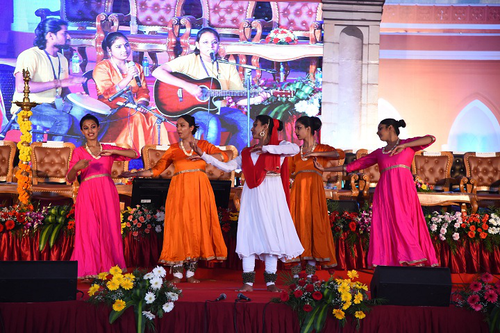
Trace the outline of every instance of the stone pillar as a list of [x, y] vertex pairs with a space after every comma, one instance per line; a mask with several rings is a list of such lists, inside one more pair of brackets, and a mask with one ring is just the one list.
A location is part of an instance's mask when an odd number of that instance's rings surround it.
[[375, 132], [378, 124], [378, 77], [379, 57], [380, 25], [384, 0], [370, 0], [366, 1], [346, 0], [323, 0], [324, 40], [322, 117], [323, 125], [321, 135], [321, 141], [339, 148], [356, 150], [360, 148], [372, 149], [379, 146], [379, 142], [369, 142], [369, 133]]

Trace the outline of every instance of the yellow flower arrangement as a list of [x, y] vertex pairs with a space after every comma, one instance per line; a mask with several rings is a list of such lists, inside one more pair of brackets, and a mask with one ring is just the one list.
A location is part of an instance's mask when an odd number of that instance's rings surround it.
[[319, 281], [318, 277], [314, 274], [311, 278], [307, 278], [304, 272], [300, 273], [299, 279], [292, 279], [288, 282], [289, 286], [289, 290], [283, 290], [279, 298], [272, 299], [273, 301], [285, 303], [293, 308], [298, 314], [301, 325], [301, 333], [320, 332], [324, 325], [327, 313], [332, 313], [335, 318], [340, 321], [340, 325], [344, 326], [347, 321], [347, 316], [351, 316], [358, 330], [360, 326], [360, 321], [366, 317], [366, 313], [370, 310], [370, 305], [375, 305], [380, 302], [377, 300], [369, 300], [366, 292], [367, 286], [358, 281], [352, 281], [356, 278], [359, 278], [359, 274], [354, 270], [348, 272], [348, 279], [336, 279], [332, 275], [328, 281]]
[[155, 316], [162, 317], [164, 313], [172, 311], [174, 305], [182, 291], [177, 288], [164, 279], [166, 275], [165, 269], [161, 267], [157, 267], [148, 273], [137, 270], [132, 273], [123, 274], [123, 271], [117, 266], [111, 268], [109, 272], [101, 272], [88, 291], [90, 297], [89, 301], [96, 304], [104, 302], [113, 308], [108, 319], [111, 324], [120, 317], [122, 313], [132, 306], [136, 315], [137, 333], [143, 333], [147, 323], [154, 331], [154, 320]]

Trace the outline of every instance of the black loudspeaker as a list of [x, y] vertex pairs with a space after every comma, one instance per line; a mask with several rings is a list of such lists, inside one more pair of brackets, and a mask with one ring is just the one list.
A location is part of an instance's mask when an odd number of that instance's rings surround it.
[[59, 301], [76, 300], [77, 286], [77, 261], [0, 261], [0, 302], [44, 302]]
[[451, 280], [451, 276], [449, 268], [426, 267], [407, 267], [377, 266], [370, 285], [372, 298], [381, 298], [387, 300], [387, 305], [426, 306], [449, 306], [450, 302], [452, 285]]

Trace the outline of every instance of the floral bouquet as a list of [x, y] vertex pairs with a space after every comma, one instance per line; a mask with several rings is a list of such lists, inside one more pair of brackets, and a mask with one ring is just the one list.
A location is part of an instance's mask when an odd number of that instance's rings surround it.
[[218, 213], [221, 229], [224, 233], [230, 234], [234, 236], [236, 234], [237, 228], [237, 224], [238, 220], [239, 212], [233, 210], [228, 208], [226, 209], [222, 208], [218, 208]]
[[465, 228], [465, 224], [463, 223], [462, 214], [461, 212], [456, 212], [452, 213], [448, 212], [439, 212], [435, 211], [431, 213], [433, 214], [426, 215], [426, 219], [430, 234], [441, 241], [446, 241], [450, 246], [453, 251], [456, 249], [456, 242], [461, 239], [461, 234]]
[[308, 333], [313, 331], [320, 332], [324, 325], [327, 313], [332, 313], [343, 328], [349, 316], [355, 320], [357, 329], [360, 327], [360, 321], [366, 317], [366, 313], [370, 310], [369, 306], [377, 303], [377, 300], [369, 300], [367, 294], [368, 287], [364, 284], [352, 280], [359, 278], [358, 273], [354, 270], [348, 272], [348, 279], [335, 279], [332, 275], [328, 281], [319, 281], [317, 276], [313, 275], [310, 279], [306, 278], [305, 272], [300, 273], [298, 281], [290, 282], [288, 290], [283, 290], [279, 298], [273, 299], [273, 301], [284, 303], [292, 307], [298, 314], [301, 327], [301, 333]]
[[165, 216], [164, 209], [156, 210], [150, 205], [138, 205], [134, 208], [128, 207], [122, 213], [122, 231], [125, 233], [132, 233], [133, 237], [138, 238], [150, 234], [151, 232], [162, 233], [164, 220]]
[[465, 308], [469, 310], [483, 313], [486, 317], [490, 328], [490, 332], [495, 332], [500, 330], [500, 320], [499, 316], [500, 312], [500, 304], [499, 300], [500, 290], [500, 280], [493, 284], [493, 276], [489, 273], [484, 273], [469, 285], [460, 290], [455, 291], [452, 295], [452, 303], [459, 307]]
[[143, 333], [147, 324], [154, 330], [154, 318], [157, 316], [161, 318], [164, 314], [170, 312], [174, 307], [174, 303], [178, 298], [182, 291], [165, 280], [166, 272], [164, 268], [158, 266], [150, 272], [146, 274], [138, 270], [131, 273], [123, 274], [122, 270], [117, 266], [111, 268], [109, 272], [100, 273], [98, 277], [91, 286], [88, 292], [90, 297], [88, 301], [95, 304], [104, 303], [113, 307], [108, 321], [112, 323], [120, 317], [126, 309], [132, 306], [136, 315], [137, 333]]
[[286, 45], [295, 44], [299, 41], [295, 35], [292, 31], [282, 27], [278, 27], [280, 28], [273, 29], [266, 38], [264, 42], [269, 43], [280, 45]]
[[434, 190], [434, 186], [430, 185], [429, 185], [421, 180], [421, 179], [417, 177], [415, 180], [415, 185], [418, 193], [419, 192], [431, 192]]
[[0, 233], [5, 232], [12, 232], [23, 229], [25, 233], [38, 227], [43, 224], [44, 217], [47, 212], [47, 208], [38, 209], [34, 209], [33, 205], [17, 205], [6, 207], [0, 208]]

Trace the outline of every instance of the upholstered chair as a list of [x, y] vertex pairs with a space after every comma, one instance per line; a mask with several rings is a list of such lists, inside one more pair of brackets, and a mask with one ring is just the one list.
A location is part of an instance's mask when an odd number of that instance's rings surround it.
[[[162, 157], [169, 146], [147, 145], [142, 148], [142, 156], [145, 169], [149, 169], [155, 166], [158, 160]], [[234, 181], [235, 175], [234, 171], [228, 173], [221, 170], [209, 164], [208, 163], [206, 170], [207, 177], [211, 180], [230, 180], [234, 186]], [[228, 160], [231, 160], [238, 156], [237, 148], [231, 145], [226, 146], [219, 146], [219, 148], [228, 154]], [[174, 166], [170, 165], [164, 172], [160, 174], [160, 178], [166, 178], [168, 179], [172, 177], [174, 173]]]
[[102, 42], [106, 33], [116, 31], [118, 25], [113, 25], [108, 19], [108, 15], [112, 12], [113, 4], [113, 0], [88, 0], [84, 1], [64, 0], [60, 0], [60, 11], [51, 11], [46, 8], [40, 8], [34, 13], [42, 20], [50, 16], [60, 16], [60, 18], [68, 22], [69, 26], [69, 34], [71, 38], [70, 46], [77, 49], [82, 59], [80, 65], [82, 72], [85, 72], [88, 63], [87, 48], [95, 48], [96, 52], [96, 62], [102, 61], [104, 54], [102, 48]]
[[435, 191], [442, 191], [447, 192], [450, 190], [451, 180], [451, 169], [454, 158], [452, 152], [433, 152], [417, 151], [415, 154], [412, 164], [412, 174], [419, 180], [429, 185], [433, 186]]
[[[358, 171], [360, 190], [362, 194], [361, 197], [365, 200], [371, 202], [375, 188], [380, 178], [380, 173], [379, 169], [378, 164], [372, 166], [365, 169], [362, 169]], [[366, 149], [359, 149], [356, 153], [356, 159], [360, 159], [360, 158], [369, 154], [369, 151]]]
[[134, 62], [141, 63], [146, 51], [152, 60], [152, 71], [158, 66], [158, 60], [157, 53], [166, 52], [168, 61], [174, 58], [182, 52], [180, 51], [176, 55], [175, 50], [180, 27], [179, 24], [183, 4], [185, 0], [130, 0], [130, 14], [126, 16], [118, 14], [112, 14], [109, 19], [116, 25], [123, 26], [123, 22], [127, 21], [130, 25], [130, 29], [118, 29], [126, 35], [134, 52]]
[[464, 159], [466, 170], [466, 175], [469, 182], [467, 186], [468, 192], [476, 194], [479, 206], [486, 207], [493, 205], [500, 206], [500, 152], [492, 153], [479, 153], [469, 152], [464, 155]]
[[8, 198], [11, 202], [14, 201], [14, 198], [17, 193], [17, 183], [13, 182], [14, 178], [14, 159], [17, 150], [16, 143], [11, 141], [0, 141], [0, 207], [4, 200]]
[[49, 142], [47, 143], [35, 142], [31, 144], [32, 151], [31, 156], [33, 177], [32, 196], [33, 200], [58, 200], [62, 198], [70, 198], [75, 200], [78, 187], [78, 182], [69, 183], [66, 178], [71, 158], [75, 147], [72, 143], [64, 142]]

